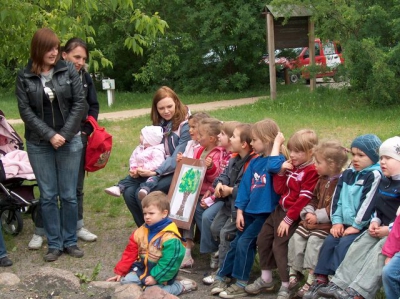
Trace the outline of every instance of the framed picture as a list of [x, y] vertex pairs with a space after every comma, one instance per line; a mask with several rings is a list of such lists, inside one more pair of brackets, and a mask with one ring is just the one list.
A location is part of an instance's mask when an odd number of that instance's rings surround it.
[[184, 157], [177, 165], [168, 194], [168, 197], [170, 201], [170, 219], [175, 222], [178, 227], [184, 229], [189, 229], [191, 224], [204, 178], [206, 170], [205, 162], [204, 160], [194, 159]]

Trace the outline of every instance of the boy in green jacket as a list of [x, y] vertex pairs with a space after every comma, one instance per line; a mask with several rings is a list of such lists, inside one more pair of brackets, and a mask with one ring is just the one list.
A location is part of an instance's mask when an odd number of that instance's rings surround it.
[[181, 236], [175, 223], [171, 221], [168, 217], [170, 210], [170, 205], [166, 194], [160, 191], [155, 191], [147, 195], [142, 201], [142, 205], [145, 223], [133, 232], [119, 262], [114, 269], [116, 275], [106, 280], [109, 281], [116, 281], [122, 284], [134, 283], [144, 287], [158, 286], [167, 292], [174, 295], [178, 295], [192, 291], [197, 289], [197, 284], [193, 281], [188, 279], [178, 280], [176, 279], [180, 266], [185, 254], [185, 248]]

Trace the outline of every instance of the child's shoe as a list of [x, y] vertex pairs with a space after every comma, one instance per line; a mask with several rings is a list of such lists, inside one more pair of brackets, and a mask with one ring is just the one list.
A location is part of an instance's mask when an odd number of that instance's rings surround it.
[[120, 186], [114, 186], [107, 188], [103, 191], [106, 191], [104, 192], [112, 196], [116, 197], [120, 197], [121, 195], [121, 191], [119, 187]]
[[302, 298], [307, 291], [308, 293], [310, 286], [310, 284], [306, 282], [297, 292], [297, 294], [296, 292], [297, 297]]
[[336, 292], [335, 293], [337, 297], [335, 298], [344, 299], [364, 299], [364, 297], [355, 290], [353, 288], [349, 287], [344, 290], [336, 290]]
[[336, 294], [335, 293], [339, 290], [341, 290], [341, 288], [334, 283], [333, 282], [329, 282], [327, 286], [325, 287], [320, 288], [317, 293], [322, 297], [329, 298], [336, 298]]
[[236, 284], [233, 284], [227, 288], [223, 291], [219, 293], [219, 297], [224, 298], [240, 298], [245, 297], [248, 295], [243, 287], [241, 287]]
[[291, 290], [297, 289], [300, 283], [304, 276], [303, 274], [298, 272], [297, 274], [290, 275], [289, 281], [289, 285], [288, 289]]
[[210, 267], [211, 269], [215, 269], [218, 268], [219, 264], [219, 251], [212, 253], [211, 256], [210, 263]]
[[138, 193], [138, 198], [139, 200], [143, 200], [146, 195], [147, 197], [147, 195], [149, 192], [148, 188], [144, 187], [140, 189]]
[[222, 280], [220, 279], [215, 279], [211, 286], [211, 292], [210, 290], [211, 295], [214, 295], [219, 294], [224, 291], [228, 288], [228, 283], [230, 283], [230, 279], [228, 278], [226, 278]]
[[286, 287], [282, 285], [279, 290], [277, 295], [277, 299], [289, 299], [291, 296], [289, 288]]
[[219, 270], [218, 268], [216, 271], [207, 276], [202, 279], [203, 283], [203, 284], [207, 285], [211, 285], [215, 280], [215, 277]]
[[180, 268], [190, 268], [188, 267], [192, 268], [194, 263], [194, 261], [192, 257], [191, 256], [187, 257], [185, 256], [181, 264]]
[[327, 286], [327, 284], [321, 282], [316, 279], [315, 279], [311, 285], [309, 289], [303, 296], [304, 299], [315, 299], [319, 298], [318, 291], [319, 289]]
[[180, 280], [179, 279], [179, 283], [183, 286], [183, 289], [181, 293], [179, 294], [184, 294], [197, 290], [197, 283], [194, 281], [190, 279], [185, 279], [187, 278]]
[[245, 291], [249, 294], [253, 294], [255, 295], [260, 293], [261, 292], [265, 292], [272, 291], [274, 288], [275, 284], [273, 280], [269, 283], [265, 282], [261, 277], [258, 277], [253, 283], [248, 285], [245, 287]]

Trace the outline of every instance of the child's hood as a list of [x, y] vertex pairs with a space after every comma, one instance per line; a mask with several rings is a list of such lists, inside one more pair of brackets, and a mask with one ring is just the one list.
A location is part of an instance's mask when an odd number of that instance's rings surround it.
[[[358, 172], [362, 173], [371, 172], [369, 171], [378, 170], [380, 173], [381, 171], [380, 164], [378, 163], [374, 163], [376, 164], [373, 164], [365, 168]], [[352, 165], [352, 168], [351, 168], [355, 173], [356, 171]]]
[[181, 235], [178, 228], [174, 222], [172, 222], [163, 229], [161, 230], [164, 232], [172, 232], [178, 236], [180, 239], [181, 237]]

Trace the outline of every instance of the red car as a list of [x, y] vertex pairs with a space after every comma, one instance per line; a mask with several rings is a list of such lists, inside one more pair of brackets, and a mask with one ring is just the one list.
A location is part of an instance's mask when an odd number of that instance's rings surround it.
[[[315, 63], [319, 68], [316, 77], [318, 78], [327, 77], [331, 77], [335, 75], [337, 66], [344, 63], [344, 60], [341, 54], [342, 50], [339, 43], [329, 41], [322, 43], [320, 39], [316, 37], [315, 42]], [[292, 50], [297, 56], [293, 59], [278, 56], [284, 51], [278, 52], [275, 61], [278, 70], [283, 70], [287, 68], [292, 71], [290, 74], [290, 80], [292, 83], [296, 83], [300, 76], [309, 81], [310, 76], [309, 71], [306, 69], [310, 62], [309, 53], [309, 47], [304, 47], [302, 48], [296, 48]], [[263, 59], [266, 64], [269, 64], [268, 56]]]

